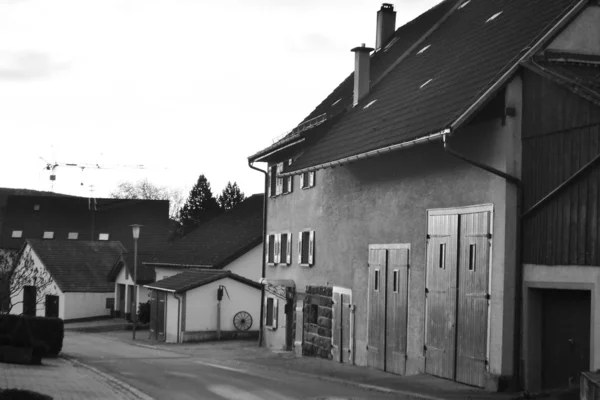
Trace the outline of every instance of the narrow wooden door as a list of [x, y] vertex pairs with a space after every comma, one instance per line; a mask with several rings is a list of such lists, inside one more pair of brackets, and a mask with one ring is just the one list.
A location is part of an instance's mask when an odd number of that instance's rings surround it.
[[59, 317], [59, 297], [55, 295], [46, 295], [45, 302], [45, 316], [48, 317]]
[[456, 351], [456, 381], [480, 387], [484, 386], [484, 376], [486, 371], [487, 349], [489, 289], [490, 241], [490, 212], [481, 212], [460, 215], [459, 259], [458, 276], [457, 330]]
[[369, 249], [368, 307], [367, 358], [367, 366], [383, 370], [385, 368], [385, 341], [386, 319], [385, 306], [386, 298], [385, 294], [386, 280], [386, 263], [387, 251], [382, 249]]
[[407, 320], [408, 280], [409, 252], [408, 248], [397, 249], [388, 249], [386, 300], [386, 326], [385, 347], [386, 351], [385, 364], [385, 370], [397, 374], [405, 374], [407, 350]]
[[455, 357], [457, 269], [458, 215], [436, 215], [429, 217], [428, 224], [426, 294], [426, 310], [425, 343], [426, 352], [425, 371], [430, 374], [450, 379], [455, 379]]
[[332, 334], [332, 352], [333, 360], [339, 362], [343, 362], [342, 337], [342, 326], [341, 322], [342, 310], [341, 297], [342, 297], [341, 293], [334, 291], [332, 297], [333, 297]]
[[352, 344], [353, 336], [351, 319], [352, 317], [352, 298], [350, 294], [342, 293], [340, 297], [340, 306], [341, 344], [341, 362], [346, 363], [353, 363], [353, 353]]
[[161, 291], [157, 291], [157, 307], [156, 322], [157, 340], [161, 341], [165, 341], [166, 338], [165, 333], [165, 321], [166, 297], [166, 293]]
[[23, 315], [32, 316], [36, 316], [37, 294], [37, 288], [34, 286], [23, 286]]
[[575, 386], [579, 383], [579, 376], [582, 371], [590, 371], [590, 333], [591, 311], [591, 292], [586, 290], [543, 290], [542, 304], [542, 385], [544, 390], [563, 388]]

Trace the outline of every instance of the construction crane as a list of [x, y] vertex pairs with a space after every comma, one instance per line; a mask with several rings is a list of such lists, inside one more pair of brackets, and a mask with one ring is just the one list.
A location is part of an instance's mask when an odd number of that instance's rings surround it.
[[[50, 171], [51, 190], [54, 191], [54, 183], [56, 180], [56, 169], [59, 167], [75, 167], [81, 169], [82, 173], [86, 169], [117, 169], [124, 168], [145, 169], [144, 165], [138, 164], [140, 165], [101, 165], [98, 163], [94, 164], [80, 163], [61, 163], [57, 162], [51, 163], [41, 157], [39, 158], [47, 165], [42, 169]], [[82, 187], [84, 184], [82, 181], [81, 183]]]

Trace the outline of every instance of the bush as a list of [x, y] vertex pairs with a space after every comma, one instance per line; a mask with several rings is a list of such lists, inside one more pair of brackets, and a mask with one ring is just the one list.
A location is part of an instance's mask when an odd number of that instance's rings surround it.
[[4, 314], [0, 316], [0, 336], [8, 335], [12, 337], [12, 333], [18, 324], [19, 319], [27, 320], [32, 340], [32, 344], [37, 345], [39, 341], [44, 344], [48, 355], [55, 356], [59, 354], [62, 348], [64, 336], [64, 324], [61, 318], [52, 318], [24, 316], [10, 315]]
[[139, 303], [137, 318], [138, 318], [138, 323], [140, 323], [145, 324], [150, 322], [150, 301], [145, 302], [147, 303]]
[[12, 346], [21, 347], [25, 348], [33, 346], [33, 339], [29, 328], [28, 323], [26, 318], [19, 318], [14, 329], [11, 333], [10, 337]]
[[22, 389], [0, 389], [0, 400], [52, 400], [53, 398], [47, 395], [46, 395], [31, 391]]

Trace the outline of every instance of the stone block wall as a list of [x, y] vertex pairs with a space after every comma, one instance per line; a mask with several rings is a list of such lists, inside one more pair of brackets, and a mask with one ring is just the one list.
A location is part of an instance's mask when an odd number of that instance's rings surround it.
[[303, 312], [303, 337], [302, 354], [306, 356], [314, 356], [328, 359], [332, 359], [331, 349], [332, 327], [332, 308], [333, 304], [332, 291], [332, 287], [324, 286], [307, 286], [304, 299]]

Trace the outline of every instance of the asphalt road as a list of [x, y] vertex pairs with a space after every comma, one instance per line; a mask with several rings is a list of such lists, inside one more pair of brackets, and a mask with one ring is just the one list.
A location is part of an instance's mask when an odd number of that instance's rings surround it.
[[195, 400], [199, 399], [216, 400], [230, 399], [247, 400], [336, 399], [371, 399], [378, 400], [398, 398], [387, 394], [369, 391], [352, 386], [308, 377], [271, 369], [251, 368], [246, 363], [239, 367], [218, 361], [208, 353], [192, 356], [123, 343], [117, 339], [97, 334], [82, 334], [69, 332], [65, 337], [63, 352], [77, 359], [125, 382], [158, 400]]

